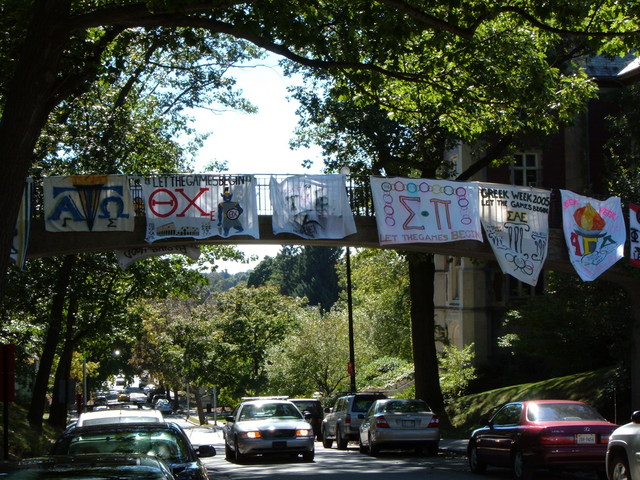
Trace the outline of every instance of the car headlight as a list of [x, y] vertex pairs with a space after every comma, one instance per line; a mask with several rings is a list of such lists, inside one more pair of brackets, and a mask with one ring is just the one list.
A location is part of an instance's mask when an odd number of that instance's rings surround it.
[[261, 435], [259, 431], [249, 431], [247, 432], [243, 432], [238, 435], [243, 438], [247, 438], [254, 439], [261, 438]]
[[310, 436], [311, 434], [311, 430], [307, 429], [300, 429], [296, 430], [296, 436], [301, 437]]

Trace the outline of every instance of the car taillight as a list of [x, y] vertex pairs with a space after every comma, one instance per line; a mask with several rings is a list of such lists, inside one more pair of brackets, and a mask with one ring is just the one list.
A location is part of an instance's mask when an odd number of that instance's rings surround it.
[[435, 428], [439, 427], [439, 422], [440, 424], [439, 418], [434, 414], [431, 419], [430, 423], [428, 424], [427, 428]]
[[386, 420], [384, 416], [380, 416], [376, 418], [375, 422], [377, 427], [380, 428], [390, 428], [390, 427]]
[[351, 422], [351, 417], [348, 413], [345, 417], [345, 424], [350, 424]]
[[566, 445], [575, 444], [575, 435], [545, 435], [540, 437], [540, 443], [543, 445]]

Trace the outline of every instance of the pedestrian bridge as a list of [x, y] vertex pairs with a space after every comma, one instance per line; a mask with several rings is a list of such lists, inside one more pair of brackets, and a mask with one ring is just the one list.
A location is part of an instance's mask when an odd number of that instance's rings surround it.
[[[130, 232], [49, 232], [45, 230], [42, 211], [36, 211], [32, 222], [27, 259], [82, 253], [132, 249], [152, 246], [246, 245], [303, 245], [369, 248], [393, 248], [401, 251], [430, 253], [458, 257], [466, 257], [489, 261], [496, 260], [488, 241], [481, 242], [468, 240], [440, 243], [422, 243], [380, 246], [372, 202], [368, 176], [350, 175], [347, 179], [347, 191], [358, 233], [339, 239], [306, 239], [293, 234], [274, 234], [271, 225], [271, 211], [269, 191], [269, 181], [272, 175], [256, 174], [259, 223], [259, 239], [244, 235], [235, 235], [231, 237], [212, 237], [205, 239], [168, 238], [150, 244], [145, 241], [146, 222], [144, 217], [136, 217], [135, 229]], [[552, 190], [551, 200], [548, 255], [543, 269], [576, 273], [569, 260], [561, 226], [560, 193]], [[600, 277], [627, 286], [636, 286], [637, 282], [623, 265], [626, 259], [622, 259], [612, 268]], [[290, 175], [274, 175], [280, 179]]]

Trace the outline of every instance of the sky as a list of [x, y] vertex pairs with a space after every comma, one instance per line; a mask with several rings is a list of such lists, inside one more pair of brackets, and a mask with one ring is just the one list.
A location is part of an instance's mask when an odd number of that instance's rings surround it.
[[[195, 172], [205, 171], [205, 166], [215, 160], [221, 161], [226, 160], [229, 174], [320, 174], [323, 166], [319, 148], [294, 150], [289, 149], [289, 142], [293, 137], [297, 122], [296, 108], [298, 104], [293, 100], [288, 100], [289, 94], [286, 87], [293, 81], [284, 76], [277, 64], [277, 58], [259, 61], [260, 66], [245, 67], [234, 69], [229, 73], [237, 79], [237, 88], [241, 89], [245, 97], [258, 108], [258, 113], [250, 114], [232, 111], [217, 113], [206, 110], [200, 110], [193, 112], [195, 119], [194, 125], [199, 132], [211, 132], [196, 160]], [[278, 245], [246, 246], [237, 246], [248, 255], [256, 254], [262, 259], [265, 255], [275, 256], [281, 247]], [[233, 262], [219, 262], [218, 271], [227, 270], [230, 274], [250, 270], [256, 266], [259, 260], [248, 264]], [[307, 170], [301, 165], [304, 159], [314, 160], [312, 168]]]

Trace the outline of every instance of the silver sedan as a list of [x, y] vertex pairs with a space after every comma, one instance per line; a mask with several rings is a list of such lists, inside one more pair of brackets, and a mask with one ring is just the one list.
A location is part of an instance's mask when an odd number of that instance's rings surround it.
[[312, 427], [305, 419], [299, 409], [291, 402], [283, 400], [254, 400], [243, 402], [228, 419], [224, 432], [225, 442], [225, 458], [229, 461], [239, 462], [249, 455], [288, 454], [301, 454], [304, 460], [309, 462], [313, 461], [315, 452], [314, 441], [314, 435]]
[[424, 451], [431, 455], [437, 454], [439, 445], [440, 435], [439, 420], [436, 414], [432, 412], [427, 403], [418, 399], [379, 399], [373, 403], [364, 418], [360, 430], [359, 444], [361, 452], [376, 456], [381, 449], [411, 448], [419, 452]]

